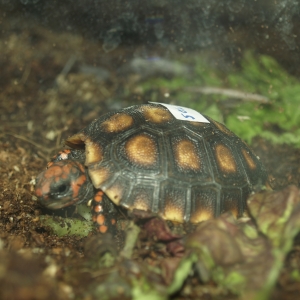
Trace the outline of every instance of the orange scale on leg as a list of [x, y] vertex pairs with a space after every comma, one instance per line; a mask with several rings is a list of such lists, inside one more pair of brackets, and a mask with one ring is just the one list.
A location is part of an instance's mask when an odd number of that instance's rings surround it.
[[103, 225], [105, 222], [105, 216], [101, 214], [100, 213], [97, 217], [97, 222], [99, 225]]
[[103, 212], [103, 207], [101, 205], [97, 205], [95, 206], [94, 206], [93, 210], [97, 213], [101, 212], [102, 210]]
[[103, 194], [105, 194], [101, 191], [97, 192], [97, 193], [94, 197], [94, 201], [97, 202], [101, 202], [103, 199]]
[[99, 226], [99, 231], [102, 233], [106, 233], [108, 229], [108, 227], [104, 225], [100, 225], [102, 226]]

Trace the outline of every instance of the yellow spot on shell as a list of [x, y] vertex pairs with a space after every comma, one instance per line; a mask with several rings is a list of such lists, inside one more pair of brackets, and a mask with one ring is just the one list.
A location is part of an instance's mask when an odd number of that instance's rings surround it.
[[242, 153], [244, 157], [246, 162], [247, 162], [247, 164], [251, 170], [255, 170], [256, 169], [256, 165], [254, 161], [247, 150], [246, 149], [242, 149]]
[[103, 151], [101, 146], [100, 145], [93, 142], [89, 139], [88, 139], [85, 141], [86, 145], [86, 150], [85, 148], [86, 155], [86, 159], [85, 163], [87, 166], [94, 163], [99, 162], [103, 159]]
[[189, 170], [193, 170], [195, 171], [200, 170], [201, 165], [200, 158], [198, 155], [197, 149], [193, 142], [189, 140], [182, 140], [174, 144], [175, 150], [175, 155], [177, 166], [183, 169]]
[[199, 122], [189, 121], [189, 123], [196, 127], [198, 130], [200, 127], [204, 128], [208, 126], [208, 123], [203, 123]]
[[111, 174], [109, 169], [104, 167], [103, 167], [99, 169], [95, 169], [89, 168], [89, 175], [95, 188], [101, 188], [101, 185], [109, 178]]
[[146, 106], [142, 108], [142, 112], [144, 116], [145, 119], [150, 122], [158, 124], [167, 122], [172, 119], [172, 116], [170, 112], [163, 108]]
[[164, 219], [176, 222], [183, 223], [184, 221], [184, 206], [177, 206], [172, 203], [170, 202], [172, 201], [167, 201], [163, 215], [163, 217]]
[[85, 165], [89, 166], [90, 165], [94, 163], [99, 162], [103, 159], [103, 151], [100, 145], [94, 142], [88, 137], [82, 133], [81, 133], [74, 135], [66, 140], [66, 145], [76, 149], [85, 149], [86, 156]]
[[232, 136], [233, 134], [227, 127], [220, 123], [214, 120], [210, 120], [219, 130], [228, 135]]
[[117, 184], [116, 184], [114, 185], [113, 185], [108, 188], [103, 190], [108, 197], [109, 197], [111, 201], [117, 205], [119, 205], [119, 204], [122, 199], [124, 193], [124, 189], [121, 185]]
[[214, 217], [212, 212], [202, 208], [192, 213], [192, 214], [190, 218], [190, 222], [193, 223], [197, 223], [208, 220], [208, 219], [212, 219]]
[[221, 170], [226, 173], [235, 173], [237, 170], [237, 168], [235, 160], [230, 149], [226, 146], [222, 144], [218, 144], [215, 149], [218, 165]]
[[239, 213], [239, 209], [240, 205], [241, 205], [240, 200], [241, 195], [236, 194], [228, 195], [225, 194], [225, 198], [223, 200], [223, 205], [221, 213], [222, 215], [222, 213], [230, 211], [233, 215], [233, 216], [238, 217]]
[[108, 120], [104, 121], [101, 125], [101, 130], [111, 133], [116, 133], [121, 132], [129, 128], [133, 125], [134, 121], [132, 117], [130, 115], [123, 113], [119, 113], [112, 115]]
[[148, 202], [149, 202], [147, 198], [139, 197], [137, 197], [134, 203], [133, 207], [136, 209], [146, 211], [150, 210], [150, 208], [148, 204]]
[[131, 162], [140, 166], [147, 167], [153, 166], [157, 163], [158, 151], [156, 144], [153, 139], [149, 136], [145, 134], [142, 134], [132, 137], [126, 142], [125, 147], [125, 151], [128, 158]]
[[238, 209], [239, 208], [235, 207], [230, 210], [234, 217], [235, 216], [237, 218], [239, 213]]
[[65, 142], [65, 144], [69, 146], [74, 149], [84, 149], [85, 145], [86, 136], [82, 133], [78, 133], [68, 138]]

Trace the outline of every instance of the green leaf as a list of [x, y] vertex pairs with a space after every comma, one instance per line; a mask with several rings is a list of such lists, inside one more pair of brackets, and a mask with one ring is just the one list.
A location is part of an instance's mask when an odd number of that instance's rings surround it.
[[88, 235], [93, 229], [93, 223], [90, 221], [84, 220], [82, 221], [78, 219], [72, 218], [65, 218], [48, 216], [44, 215], [45, 216], [40, 216], [40, 220], [42, 224], [51, 228], [54, 234], [58, 235], [59, 236], [72, 235], [76, 235], [82, 237], [84, 237]]

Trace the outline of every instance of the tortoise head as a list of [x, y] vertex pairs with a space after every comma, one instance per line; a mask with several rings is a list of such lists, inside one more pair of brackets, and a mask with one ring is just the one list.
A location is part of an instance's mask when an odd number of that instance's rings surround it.
[[51, 163], [47, 169], [38, 175], [36, 182], [36, 187], [35, 192], [41, 205], [50, 209], [57, 209], [75, 204], [77, 204], [87, 200], [93, 195], [93, 186], [87, 174], [84, 166], [79, 162], [72, 160], [63, 160], [57, 162]]

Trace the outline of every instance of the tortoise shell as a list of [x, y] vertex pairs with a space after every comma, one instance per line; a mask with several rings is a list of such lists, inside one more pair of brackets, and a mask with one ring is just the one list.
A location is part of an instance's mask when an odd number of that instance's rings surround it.
[[[237, 217], [241, 216], [246, 206], [246, 198], [255, 187], [267, 183], [267, 174], [261, 161], [243, 141], [223, 125], [208, 117], [209, 123], [177, 120], [167, 108], [159, 104], [145, 104], [132, 106], [115, 112], [107, 113], [73, 136], [67, 139], [66, 143], [73, 151], [73, 157], [61, 157], [55, 161], [67, 159], [75, 160], [84, 160], [84, 168], [96, 191], [101, 189], [114, 204], [129, 210], [135, 209], [157, 213], [165, 219], [181, 223], [186, 222], [197, 223], [218, 216], [224, 212], [230, 211]], [[87, 200], [83, 193], [81, 199], [71, 200], [70, 204]], [[43, 197], [41, 191], [37, 191], [38, 197]], [[38, 185], [42, 186], [40, 178]]]

